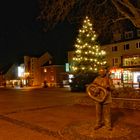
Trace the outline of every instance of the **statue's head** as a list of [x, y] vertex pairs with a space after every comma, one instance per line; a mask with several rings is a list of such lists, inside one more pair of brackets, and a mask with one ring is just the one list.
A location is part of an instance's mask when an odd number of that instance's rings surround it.
[[107, 72], [108, 71], [104, 68], [100, 68], [98, 72], [101, 77], [102, 77], [106, 76]]

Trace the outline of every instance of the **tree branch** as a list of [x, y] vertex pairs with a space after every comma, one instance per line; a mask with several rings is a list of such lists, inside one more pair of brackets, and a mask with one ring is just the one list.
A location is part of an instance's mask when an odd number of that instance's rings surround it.
[[117, 0], [112, 0], [112, 2], [117, 9], [120, 13], [131, 21], [136, 27], [140, 28], [140, 10], [139, 12], [138, 8], [134, 7], [129, 1], [130, 0], [121, 0], [123, 1]]
[[112, 24], [113, 23], [123, 20], [126, 20], [128, 18], [124, 17], [120, 17], [120, 18], [112, 20]]
[[97, 6], [101, 6], [105, 4], [106, 4], [107, 0], [105, 0], [99, 4], [97, 4]]

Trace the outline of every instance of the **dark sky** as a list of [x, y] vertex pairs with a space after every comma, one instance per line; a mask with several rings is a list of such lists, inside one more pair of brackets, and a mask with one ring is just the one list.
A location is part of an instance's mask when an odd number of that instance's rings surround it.
[[36, 0], [13, 0], [9, 1], [5, 0], [0, 2], [0, 67], [16, 61], [24, 55], [38, 55], [46, 51], [48, 51], [55, 57], [56, 63], [57, 64], [63, 63], [65, 59], [67, 54], [67, 50], [69, 50], [72, 46], [75, 39], [75, 25], [72, 25], [68, 23], [62, 23], [54, 28], [54, 29], [46, 33], [43, 32], [42, 25], [39, 21], [36, 20], [36, 18], [39, 14], [39, 8], [38, 1]]

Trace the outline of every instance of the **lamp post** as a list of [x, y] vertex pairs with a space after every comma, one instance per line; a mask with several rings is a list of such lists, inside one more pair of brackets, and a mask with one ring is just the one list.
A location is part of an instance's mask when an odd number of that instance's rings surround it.
[[45, 67], [44, 69], [44, 88], [48, 87], [47, 83], [46, 72], [47, 74], [47, 69]]

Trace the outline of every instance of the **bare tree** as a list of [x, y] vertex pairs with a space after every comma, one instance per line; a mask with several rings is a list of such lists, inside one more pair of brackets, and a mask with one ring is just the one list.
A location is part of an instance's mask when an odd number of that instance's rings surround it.
[[93, 21], [95, 28], [100, 36], [104, 36], [102, 34], [118, 30], [118, 31], [122, 29], [123, 22], [128, 20], [132, 22], [132, 23], [135, 27], [140, 28], [140, 0], [39, 0], [40, 2], [40, 11], [41, 11], [39, 16], [38, 19], [42, 20], [45, 25], [45, 29], [49, 29], [54, 27], [57, 24], [65, 20], [76, 23], [79, 22], [79, 25], [85, 16], [89, 16]]
[[130, 20], [134, 25], [135, 26], [138, 28], [140, 28], [140, 8], [139, 10], [140, 6], [140, 1], [138, 0], [132, 0], [134, 1], [130, 0], [112, 0], [112, 2], [116, 8], [118, 12], [120, 12], [124, 18], [126, 18]]

